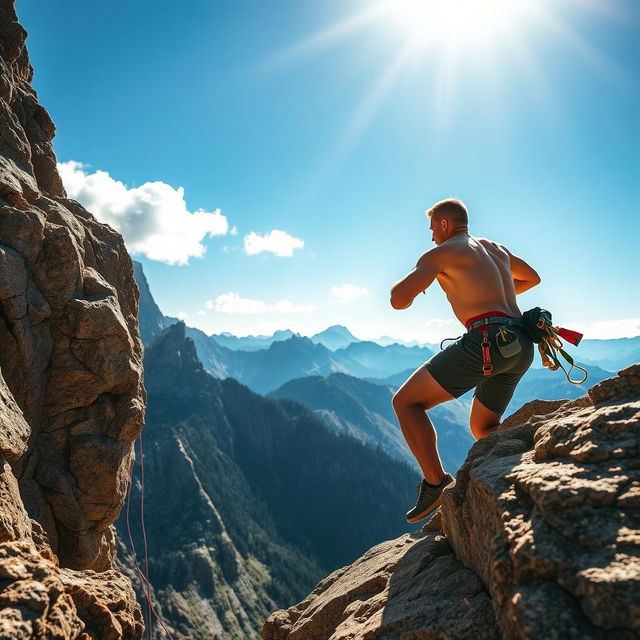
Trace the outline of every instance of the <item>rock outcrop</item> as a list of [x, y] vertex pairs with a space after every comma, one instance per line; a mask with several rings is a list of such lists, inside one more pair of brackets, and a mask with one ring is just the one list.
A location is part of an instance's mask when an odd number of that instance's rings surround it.
[[310, 595], [298, 605], [270, 615], [262, 631], [262, 637], [276, 640], [317, 640], [321, 638], [340, 640], [360, 638], [371, 640], [403, 640], [423, 638], [467, 638], [475, 640], [497, 640], [498, 634], [489, 597], [482, 583], [474, 573], [460, 564], [443, 535], [425, 529], [373, 547], [353, 564], [337, 570], [321, 581]]
[[260, 633], [265, 640], [414, 639], [530, 638], [543, 640], [628, 639], [640, 637], [640, 363], [591, 388], [588, 395], [569, 401], [533, 401], [507, 419], [500, 430], [475, 444], [458, 473], [456, 485], [445, 492], [439, 515], [417, 532], [376, 546], [354, 563], [331, 574], [300, 604], [271, 614]]
[[30, 85], [33, 73], [25, 46], [26, 32], [19, 24], [11, 0], [0, 1], [0, 415], [0, 602], [0, 636], [15, 638], [137, 638], [142, 632], [141, 616], [128, 580], [112, 569], [115, 550], [113, 522], [119, 515], [130, 479], [133, 456], [132, 444], [142, 427], [145, 400], [142, 382], [142, 349], [137, 324], [137, 293], [131, 261], [120, 235], [106, 225], [98, 223], [80, 204], [66, 198], [51, 145], [55, 127]]

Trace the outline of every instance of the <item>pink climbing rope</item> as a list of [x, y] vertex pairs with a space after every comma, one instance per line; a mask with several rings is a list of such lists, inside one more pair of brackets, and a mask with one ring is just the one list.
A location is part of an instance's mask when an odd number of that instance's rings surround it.
[[174, 640], [162, 618], [154, 609], [151, 596], [151, 584], [148, 578], [148, 556], [146, 532], [144, 521], [144, 457], [142, 435], [142, 430], [139, 435], [140, 452], [141, 484], [140, 520], [143, 537], [145, 574], [140, 567], [137, 558], [137, 554], [131, 531], [130, 522], [130, 503], [131, 489], [133, 482], [133, 473], [127, 492], [126, 519], [126, 524], [129, 542], [135, 565], [145, 597], [147, 608], [147, 617], [148, 623], [147, 628], [149, 640], [152, 640], [153, 630], [153, 618], [154, 616], [170, 640]]

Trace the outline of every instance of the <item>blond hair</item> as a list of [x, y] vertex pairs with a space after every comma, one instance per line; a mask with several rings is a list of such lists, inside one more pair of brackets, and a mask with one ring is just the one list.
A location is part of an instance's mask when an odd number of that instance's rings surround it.
[[425, 212], [428, 217], [434, 217], [438, 221], [445, 218], [457, 225], [468, 225], [468, 214], [466, 206], [461, 200], [454, 198], [449, 198], [440, 201], [433, 205], [430, 209]]

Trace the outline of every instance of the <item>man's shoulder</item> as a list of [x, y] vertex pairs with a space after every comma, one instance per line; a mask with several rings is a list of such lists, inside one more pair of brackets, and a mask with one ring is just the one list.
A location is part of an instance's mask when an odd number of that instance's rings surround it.
[[489, 248], [499, 249], [509, 254], [509, 249], [502, 243], [488, 238], [480, 237], [475, 237], [476, 240], [486, 247]]
[[417, 264], [424, 264], [433, 263], [438, 261], [442, 259], [447, 253], [447, 249], [444, 244], [434, 247], [424, 252], [420, 257], [417, 262]]

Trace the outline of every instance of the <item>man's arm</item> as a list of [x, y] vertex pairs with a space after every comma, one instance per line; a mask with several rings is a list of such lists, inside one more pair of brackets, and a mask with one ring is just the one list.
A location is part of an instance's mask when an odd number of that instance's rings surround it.
[[527, 263], [523, 259], [518, 257], [513, 254], [504, 246], [510, 258], [510, 267], [511, 273], [514, 283], [515, 293], [519, 294], [532, 288], [540, 283], [541, 279], [537, 272]]
[[440, 260], [440, 250], [436, 247], [421, 256], [413, 270], [406, 276], [394, 284], [391, 289], [391, 306], [395, 309], [404, 309], [409, 307], [418, 293], [425, 291], [432, 283], [436, 277], [441, 271]]

